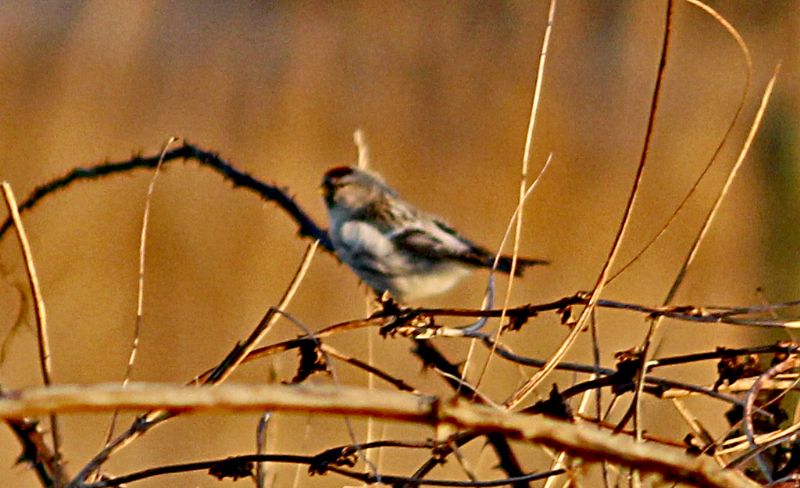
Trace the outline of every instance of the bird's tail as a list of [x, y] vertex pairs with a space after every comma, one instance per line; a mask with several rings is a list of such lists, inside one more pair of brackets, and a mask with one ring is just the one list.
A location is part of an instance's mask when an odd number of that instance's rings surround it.
[[[546, 260], [534, 259], [518, 257], [517, 260], [517, 265], [515, 271], [515, 276], [522, 276], [528, 267], [538, 265], [547, 265], [551, 263]], [[512, 256], [502, 255], [498, 261], [497, 270], [504, 273], [511, 273]], [[493, 259], [489, 264], [490, 268], [493, 263]]]

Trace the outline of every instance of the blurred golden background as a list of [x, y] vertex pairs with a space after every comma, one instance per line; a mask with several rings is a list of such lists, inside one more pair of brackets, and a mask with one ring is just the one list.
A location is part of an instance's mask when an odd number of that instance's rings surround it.
[[[283, 185], [323, 227], [327, 216], [316, 188], [327, 167], [356, 162], [352, 131], [361, 127], [370, 145], [373, 166], [407, 199], [443, 217], [477, 242], [496, 247], [514, 209], [531, 98], [548, 5], [547, 1], [521, 2], [81, 2], [14, 1], [0, 4], [0, 178], [10, 182], [20, 200], [40, 184], [77, 166], [156, 153], [169, 136], [182, 136], [263, 180]], [[626, 201], [644, 137], [664, 23], [664, 2], [597, 2], [569, 0], [558, 4], [531, 162], [535, 173], [551, 152], [555, 160], [526, 207], [521, 254], [552, 259], [552, 266], [533, 270], [513, 287], [512, 304], [542, 302], [591, 288], [606, 257]], [[800, 114], [800, 3], [790, 1], [710, 3], [740, 31], [753, 52], [754, 79], [743, 117], [711, 175], [676, 224], [640, 262], [607, 289], [605, 297], [659, 306], [747, 131], [764, 86], [777, 62], [783, 63], [776, 92], [755, 145], [676, 302], [698, 305], [741, 305], [797, 299], [800, 294], [798, 166]], [[306, 248], [293, 223], [277, 208], [229, 185], [196, 163], [172, 163], [156, 183], [148, 245], [144, 322], [134, 381], [183, 382], [222, 359], [280, 297]], [[122, 381], [135, 319], [139, 235], [149, 173], [139, 172], [70, 187], [24, 216], [47, 306], [56, 383], [86, 383]], [[745, 77], [743, 60], [726, 31], [696, 7], [677, 2], [661, 109], [640, 199], [619, 260], [624, 263], [660, 228], [709, 159], [735, 110]], [[114, 475], [158, 465], [252, 452], [256, 416], [204, 415], [183, 417], [157, 429], [113, 458], [107, 466]], [[290, 311], [312, 329], [364, 315], [366, 293], [353, 274], [329, 255], [320, 252]], [[272, 424], [271, 451], [284, 453], [318, 452], [349, 441], [342, 419], [277, 415]], [[784, 336], [730, 327], [665, 322], [656, 354], [669, 354], [773, 341]], [[72, 474], [102, 446], [108, 415], [70, 415], [62, 420], [65, 451]], [[40, 384], [34, 331], [31, 322], [13, 336], [0, 372], [0, 385], [10, 389]], [[407, 341], [374, 339], [376, 364], [427, 390], [447, 394], [448, 388], [433, 375], [421, 373]], [[22, 305], [12, 282], [25, 282], [16, 240], [7, 235], [0, 245], [5, 280], [0, 284], [0, 334], [9, 335]], [[600, 315], [603, 364], [613, 364], [613, 352], [639, 344], [647, 327], [641, 316], [604, 311]], [[546, 358], [566, 333], [555, 316], [546, 316], [506, 339], [519, 353]], [[14, 464], [20, 448], [7, 429], [0, 429], [0, 485], [38, 487], [32, 472]], [[291, 354], [243, 368], [232, 380], [257, 382], [291, 378], [297, 356]], [[478, 307], [487, 274], [477, 273], [454, 291], [424, 304]], [[522, 379], [519, 369], [494, 360], [484, 390], [501, 401]], [[671, 435], [687, 430], [672, 410], [647, 402], [660, 421], [646, 429]], [[133, 486], [220, 486], [203, 473], [144, 481]], [[334, 346], [365, 359], [368, 333], [363, 330], [333, 339]], [[426, 456], [416, 452], [403, 459], [383, 459], [385, 472], [406, 473]], [[341, 486], [345, 481], [335, 476], [309, 478], [302, 472], [300, 486]], [[430, 432], [390, 424], [386, 437], [428, 436]], [[296, 468], [275, 465], [276, 486], [290, 486]], [[569, 358], [590, 362], [589, 337], [583, 337]], [[272, 342], [301, 332], [285, 321], [268, 336]], [[467, 343], [440, 343], [454, 361], [465, 357]], [[367, 384], [364, 375], [340, 365], [340, 376], [350, 384]], [[708, 364], [693, 380], [713, 383], [714, 364]], [[491, 479], [492, 456], [486, 455], [477, 469]], [[721, 429], [720, 407], [706, 420]], [[364, 437], [364, 422], [354, 422], [359, 439]], [[522, 458], [527, 469], [547, 467]]]

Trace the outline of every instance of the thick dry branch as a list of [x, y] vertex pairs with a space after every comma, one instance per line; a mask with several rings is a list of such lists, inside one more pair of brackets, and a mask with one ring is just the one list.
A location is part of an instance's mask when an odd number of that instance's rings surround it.
[[683, 451], [650, 444], [638, 444], [623, 436], [615, 436], [595, 429], [541, 417], [510, 413], [464, 402], [442, 402], [436, 397], [418, 396], [392, 391], [372, 391], [362, 388], [301, 385], [220, 385], [214, 388], [203, 388], [162, 385], [132, 384], [125, 388], [115, 385], [61, 386], [8, 392], [0, 400], [0, 417], [15, 418], [52, 412], [88, 412], [127, 409], [160, 408], [187, 411], [260, 411], [264, 410], [372, 416], [437, 426], [446, 425], [483, 432], [500, 432], [512, 438], [545, 445], [591, 461], [604, 460], [648, 472], [657, 473], [669, 479], [701, 486], [724, 487], [753, 487], [757, 485], [736, 471], [720, 469], [710, 458], [688, 456]]
[[421, 420], [434, 411], [435, 398], [388, 391], [371, 394], [360, 388], [300, 385], [219, 385], [212, 387], [179, 386], [162, 384], [132, 383], [125, 387], [115, 384], [101, 384], [90, 386], [65, 385], [49, 388], [34, 388], [23, 390], [6, 391], [0, 398], [0, 418], [21, 418], [55, 412], [91, 412], [108, 411], [117, 408], [124, 410], [161, 409], [182, 412], [191, 411], [295, 411], [358, 415], [367, 414], [399, 420]]

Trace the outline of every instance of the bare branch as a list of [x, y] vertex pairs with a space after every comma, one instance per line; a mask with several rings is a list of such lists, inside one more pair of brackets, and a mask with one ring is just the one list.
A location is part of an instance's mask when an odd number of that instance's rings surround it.
[[[327, 251], [332, 251], [333, 247], [327, 233], [317, 225], [283, 188], [262, 182], [222, 159], [215, 153], [203, 150], [185, 141], [182, 146], [167, 152], [163, 156], [163, 162], [166, 164], [176, 160], [195, 160], [202, 166], [210, 168], [232, 183], [234, 188], [241, 187], [256, 193], [264, 200], [274, 202], [297, 223], [300, 236], [318, 240]], [[85, 181], [94, 181], [111, 175], [127, 173], [137, 169], [154, 169], [158, 164], [160, 156], [146, 157], [136, 156], [128, 160], [116, 162], [108, 162], [91, 166], [75, 168], [65, 175], [37, 187], [18, 207], [20, 213], [30, 210], [43, 199], [78, 182]], [[10, 217], [0, 227], [0, 241], [12, 224]]]
[[[0, 184], [8, 211], [10, 215], [9, 220], [14, 224], [24, 261], [35, 312], [38, 350], [39, 354], [39, 363], [44, 385], [48, 386], [52, 385], [52, 366], [47, 327], [46, 310], [37, 275], [29, 242], [18, 211], [17, 203], [9, 183], [4, 181]], [[50, 413], [50, 425], [52, 434], [54, 479], [56, 488], [60, 486], [61, 480], [64, 475], [63, 470], [60, 435], [57, 416]]]
[[391, 391], [372, 391], [362, 388], [341, 386], [332, 388], [318, 385], [221, 385], [215, 388], [197, 388], [163, 385], [132, 384], [125, 388], [115, 385], [41, 387], [7, 393], [0, 402], [0, 417], [14, 418], [50, 412], [86, 412], [125, 409], [157, 408], [184, 411], [261, 411], [265, 410], [372, 416], [436, 426], [447, 425], [484, 432], [502, 432], [515, 439], [566, 451], [588, 460], [606, 460], [646, 472], [658, 473], [667, 479], [712, 487], [753, 487], [757, 485], [736, 471], [720, 469], [711, 459], [690, 457], [681, 451], [657, 445], [641, 444], [623, 436], [611, 435], [593, 428], [536, 416], [509, 413], [465, 402], [445, 402], [435, 397], [413, 395]]

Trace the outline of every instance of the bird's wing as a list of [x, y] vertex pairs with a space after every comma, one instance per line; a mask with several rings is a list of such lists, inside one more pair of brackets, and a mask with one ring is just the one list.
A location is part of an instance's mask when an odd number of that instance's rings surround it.
[[483, 265], [491, 254], [469, 241], [445, 224], [437, 220], [429, 220], [418, 226], [402, 229], [391, 236], [395, 246], [417, 256], [434, 260], [454, 260], [476, 265]]
[[396, 251], [390, 238], [373, 225], [359, 220], [351, 220], [344, 223], [338, 231], [337, 247], [340, 257], [350, 266], [357, 270], [375, 274], [390, 274], [393, 269], [392, 256]]
[[[478, 267], [490, 267], [494, 264], [495, 253], [473, 243], [459, 234], [445, 223], [434, 219], [430, 221], [430, 225], [406, 229], [393, 237], [396, 246], [418, 256], [424, 257], [435, 260], [451, 260]], [[517, 263], [516, 274], [521, 275], [527, 266], [549, 264], [543, 260], [519, 257]], [[500, 256], [496, 270], [507, 273], [511, 271], [511, 256]]]

